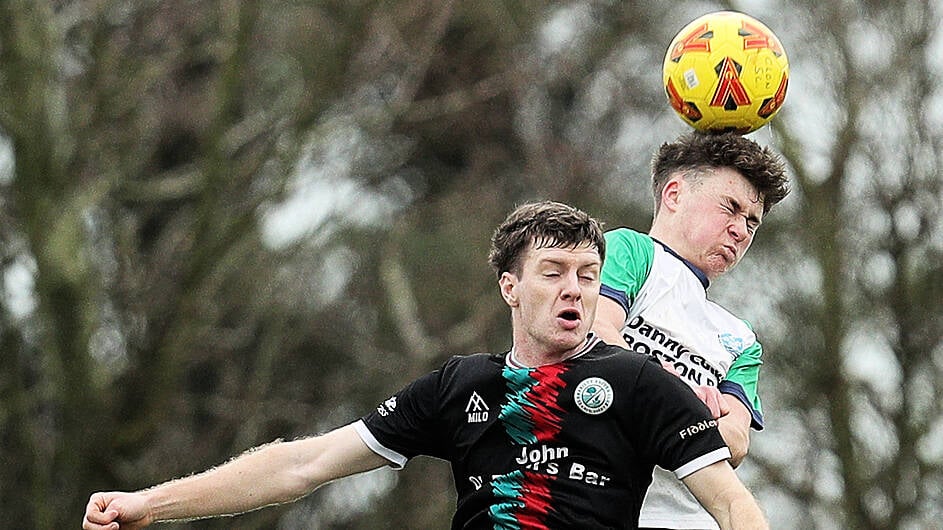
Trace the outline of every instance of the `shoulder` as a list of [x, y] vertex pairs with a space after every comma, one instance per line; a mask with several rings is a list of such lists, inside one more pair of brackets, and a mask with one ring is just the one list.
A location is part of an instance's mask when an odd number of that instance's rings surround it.
[[648, 235], [628, 228], [622, 227], [605, 232], [604, 236], [606, 240], [608, 249], [608, 245], [625, 246], [629, 246], [654, 247], [654, 241], [652, 237]]
[[602, 271], [602, 281], [608, 288], [613, 289], [615, 293], [603, 293], [609, 295], [618, 294], [627, 298], [630, 304], [634, 294], [638, 292], [651, 270], [655, 255], [655, 242], [649, 235], [640, 233], [627, 228], [620, 228], [606, 232], [606, 254]]
[[466, 390], [490, 385], [500, 380], [504, 357], [500, 355], [482, 354], [459, 355], [450, 357], [438, 368], [426, 373], [404, 386], [397, 394], [397, 401], [421, 403], [428, 410], [439, 410], [456, 399], [469, 399]]
[[446, 360], [442, 366], [433, 373], [437, 373], [439, 377], [449, 379], [457, 377], [474, 377], [477, 375], [490, 375], [500, 371], [503, 367], [505, 362], [505, 354], [477, 353], [472, 354], [453, 356]]
[[606, 373], [618, 374], [618, 378], [633, 382], [643, 372], [656, 368], [662, 370], [657, 361], [651, 356], [631, 351], [619, 346], [613, 345], [601, 341], [585, 356], [586, 360], [597, 363]]
[[455, 355], [446, 360], [443, 367], [466, 367], [504, 365], [506, 354], [480, 353], [473, 353], [464, 355]]

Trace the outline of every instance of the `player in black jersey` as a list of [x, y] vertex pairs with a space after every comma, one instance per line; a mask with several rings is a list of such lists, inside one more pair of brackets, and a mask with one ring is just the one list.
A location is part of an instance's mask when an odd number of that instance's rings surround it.
[[478, 354], [450, 359], [441, 369], [419, 378], [358, 421], [323, 435], [262, 446], [214, 469], [134, 493], [110, 492], [91, 495], [82, 527], [89, 530], [139, 528], [158, 521], [234, 514], [298, 499], [328, 481], [387, 465], [399, 468], [414, 456], [427, 455], [450, 461], [459, 498], [452, 528], [472, 529], [575, 528], [635, 528], [641, 502], [656, 464], [677, 474], [724, 528], [767, 528], [761, 510], [726, 462], [730, 455], [707, 408], [684, 383], [647, 358], [603, 343], [589, 333], [595, 314], [605, 242], [600, 224], [581, 211], [559, 203], [539, 202], [516, 208], [495, 233], [489, 260], [497, 272], [501, 295], [512, 311], [513, 348], [502, 355]]

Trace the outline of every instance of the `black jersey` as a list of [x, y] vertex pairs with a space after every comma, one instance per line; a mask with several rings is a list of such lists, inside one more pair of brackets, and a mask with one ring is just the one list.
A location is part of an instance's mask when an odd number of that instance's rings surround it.
[[683, 382], [650, 358], [591, 339], [582, 352], [560, 363], [533, 368], [516, 366], [511, 355], [479, 354], [452, 358], [442, 367], [407, 386], [355, 424], [360, 436], [371, 448], [400, 468], [412, 456], [427, 455], [450, 461], [458, 497], [452, 528], [636, 528], [641, 503], [656, 464], [682, 477], [730, 455], [707, 408]]

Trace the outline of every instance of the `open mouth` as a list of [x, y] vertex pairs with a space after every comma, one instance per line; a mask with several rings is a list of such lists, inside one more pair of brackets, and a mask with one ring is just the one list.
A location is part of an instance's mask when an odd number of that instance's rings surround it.
[[565, 310], [558, 314], [558, 318], [568, 321], [576, 321], [580, 320], [580, 315], [579, 311], [575, 310]]

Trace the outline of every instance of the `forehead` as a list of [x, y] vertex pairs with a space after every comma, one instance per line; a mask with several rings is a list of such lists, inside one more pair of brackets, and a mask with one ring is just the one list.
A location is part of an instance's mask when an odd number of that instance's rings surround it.
[[757, 189], [743, 176], [733, 168], [724, 167], [715, 169], [712, 174], [702, 179], [701, 184], [705, 190], [718, 195], [735, 199], [743, 209], [756, 212], [761, 216], [763, 209], [763, 201]]
[[525, 257], [525, 264], [533, 265], [548, 264], [556, 263], [582, 267], [592, 265], [601, 265], [601, 259], [597, 248], [588, 242], [584, 242], [576, 246], [556, 246], [552, 247], [538, 246], [535, 243], [531, 243]]

